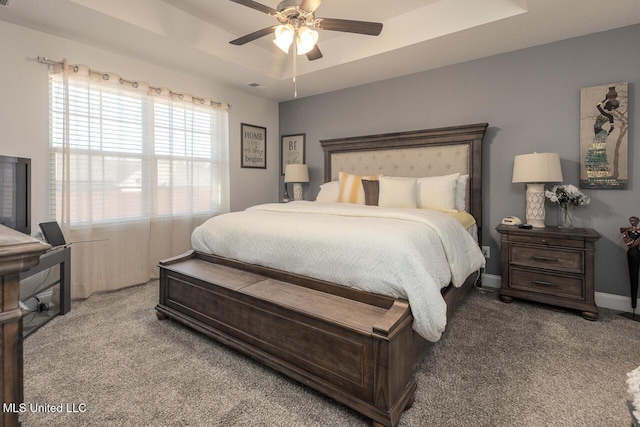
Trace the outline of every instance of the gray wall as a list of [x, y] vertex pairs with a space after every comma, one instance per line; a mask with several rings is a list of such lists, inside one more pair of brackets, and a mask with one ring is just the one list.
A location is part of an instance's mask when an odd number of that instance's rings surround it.
[[[280, 103], [280, 134], [306, 133], [307, 141], [306, 159], [309, 166], [311, 183], [305, 187], [305, 199], [313, 200], [323, 179], [323, 152], [318, 141], [323, 139], [421, 129], [484, 122], [490, 126], [484, 141], [483, 200], [484, 206], [483, 243], [492, 247], [486, 273], [499, 275], [499, 235], [494, 229], [504, 216], [515, 215], [524, 219], [525, 184], [511, 184], [514, 155], [534, 152], [558, 152], [561, 158], [565, 183], [579, 184], [579, 110], [580, 88], [622, 81], [629, 82], [630, 131], [629, 136], [629, 188], [625, 190], [586, 190], [592, 204], [575, 210], [576, 225], [594, 228], [602, 235], [596, 246], [596, 291], [628, 296], [629, 290], [625, 251], [617, 228], [628, 225], [628, 216], [640, 214], [640, 187], [635, 182], [635, 171], [640, 163], [640, 150], [635, 149], [640, 122], [636, 107], [640, 74], [640, 24], [499, 55], [452, 66], [321, 95]], [[547, 202], [547, 225], [557, 225], [557, 207]], [[298, 87], [303, 90], [305, 80], [301, 77]]]

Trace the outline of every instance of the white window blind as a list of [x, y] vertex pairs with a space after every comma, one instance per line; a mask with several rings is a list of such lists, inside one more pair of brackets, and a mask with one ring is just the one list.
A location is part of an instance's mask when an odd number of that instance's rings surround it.
[[[142, 91], [132, 91], [91, 79], [69, 77], [66, 91], [63, 78], [53, 73], [50, 77], [50, 101], [52, 212], [56, 218], [61, 218], [63, 205], [67, 203], [70, 224], [130, 221], [159, 217], [218, 213], [225, 210], [228, 197], [228, 181], [227, 176], [228, 111], [198, 106], [192, 103], [177, 102], [167, 97], [153, 97]], [[68, 155], [68, 195], [64, 195], [63, 157]]]
[[210, 112], [196, 107], [172, 103], [162, 99], [154, 99], [153, 106], [154, 128], [154, 154], [157, 192], [156, 215], [174, 215], [189, 212], [205, 212], [211, 209], [211, 204], [218, 204], [222, 203], [220, 190], [215, 178], [220, 172], [220, 165], [210, 159], [220, 158], [222, 154], [211, 141], [218, 137], [212, 130]]

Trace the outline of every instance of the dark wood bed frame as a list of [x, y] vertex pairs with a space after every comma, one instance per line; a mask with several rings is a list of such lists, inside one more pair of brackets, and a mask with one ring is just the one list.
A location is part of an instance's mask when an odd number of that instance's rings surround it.
[[[413, 331], [411, 310], [407, 301], [371, 293], [261, 266], [191, 251], [180, 256], [160, 262], [160, 280], [159, 303], [156, 307], [158, 319], [171, 318], [207, 335], [302, 383], [346, 405], [370, 418], [374, 425], [396, 426], [403, 411], [413, 403], [416, 387], [414, 371], [429, 343]], [[479, 124], [420, 131], [321, 141], [325, 154], [325, 180], [331, 179], [331, 160], [334, 153], [459, 144], [466, 144], [469, 148], [469, 212], [476, 218], [479, 238], [481, 234], [481, 143], [487, 124]], [[469, 276], [461, 288], [450, 286], [443, 291], [448, 319], [478, 277], [479, 272]]]

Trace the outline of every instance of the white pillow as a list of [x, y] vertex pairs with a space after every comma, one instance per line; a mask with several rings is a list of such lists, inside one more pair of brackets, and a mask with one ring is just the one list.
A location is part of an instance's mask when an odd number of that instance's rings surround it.
[[451, 211], [455, 210], [455, 199], [457, 182], [460, 175], [459, 173], [449, 175], [419, 178], [417, 181], [417, 204], [419, 209], [430, 209], [444, 211]]
[[467, 211], [466, 204], [466, 192], [469, 176], [469, 174], [463, 174], [465, 175], [460, 175], [457, 181], [455, 196], [455, 209], [461, 211]]
[[417, 178], [406, 178], [381, 176], [379, 179], [379, 193], [378, 206], [383, 207], [406, 208], [417, 208], [416, 191]]
[[318, 194], [316, 198], [316, 202], [327, 203], [337, 203], [339, 195], [340, 187], [340, 183], [337, 179], [336, 181], [331, 181], [320, 185], [320, 189]]

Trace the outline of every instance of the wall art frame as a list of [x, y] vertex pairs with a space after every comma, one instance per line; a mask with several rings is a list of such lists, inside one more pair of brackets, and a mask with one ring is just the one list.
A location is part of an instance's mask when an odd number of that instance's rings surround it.
[[285, 171], [285, 166], [289, 164], [305, 164], [306, 150], [306, 134], [302, 133], [303, 134], [283, 135], [281, 138], [280, 150], [281, 156], [281, 175], [284, 175]]
[[628, 129], [629, 121], [628, 92], [628, 82], [618, 82], [604, 85], [582, 88], [580, 92], [580, 187], [587, 189], [626, 189], [628, 185], [629, 160], [628, 155]]
[[259, 126], [243, 123], [241, 123], [241, 168], [250, 168], [267, 169], [267, 128]]

